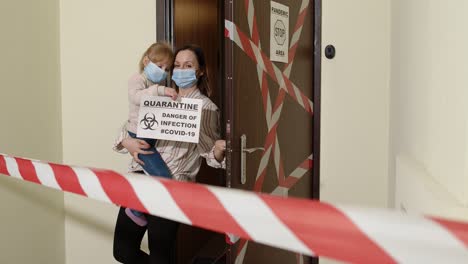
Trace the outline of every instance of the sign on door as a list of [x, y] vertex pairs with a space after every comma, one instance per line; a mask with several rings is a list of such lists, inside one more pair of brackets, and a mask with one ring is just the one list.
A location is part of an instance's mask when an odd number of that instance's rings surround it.
[[279, 62], [288, 63], [289, 38], [289, 7], [272, 1], [271, 4], [271, 16], [270, 47], [270, 60]]

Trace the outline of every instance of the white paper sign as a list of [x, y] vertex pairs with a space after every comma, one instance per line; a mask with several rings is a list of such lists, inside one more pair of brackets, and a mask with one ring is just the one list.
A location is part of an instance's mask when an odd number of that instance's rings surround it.
[[275, 2], [271, 1], [271, 20], [270, 43], [270, 60], [279, 62], [288, 63], [289, 39], [289, 7]]
[[139, 114], [139, 120], [137, 132], [137, 136], [143, 138], [151, 138], [176, 141], [198, 143], [199, 139], [200, 125], [202, 109], [202, 99], [185, 98], [175, 101], [168, 97], [146, 96], [141, 99]]

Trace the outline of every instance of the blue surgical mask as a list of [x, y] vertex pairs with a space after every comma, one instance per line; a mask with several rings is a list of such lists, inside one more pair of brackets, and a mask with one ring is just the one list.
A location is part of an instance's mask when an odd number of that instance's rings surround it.
[[198, 80], [196, 76], [196, 73], [194, 69], [173, 69], [172, 79], [180, 89], [185, 89], [193, 87], [197, 82]]
[[154, 63], [150, 61], [145, 67], [144, 70], [144, 72], [148, 79], [152, 81], [154, 83], [159, 83], [165, 79], [166, 79], [167, 75], [167, 73]]

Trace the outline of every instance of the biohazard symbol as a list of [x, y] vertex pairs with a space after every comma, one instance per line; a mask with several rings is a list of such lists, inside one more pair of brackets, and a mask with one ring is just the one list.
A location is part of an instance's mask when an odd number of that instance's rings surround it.
[[[145, 130], [155, 130], [152, 128], [156, 125], [157, 126], [159, 126], [159, 124], [157, 120], [155, 119], [155, 115], [152, 113], [146, 113], [144, 117], [140, 122], [141, 126], [142, 124], [141, 128]], [[148, 116], [151, 114], [152, 117]]]

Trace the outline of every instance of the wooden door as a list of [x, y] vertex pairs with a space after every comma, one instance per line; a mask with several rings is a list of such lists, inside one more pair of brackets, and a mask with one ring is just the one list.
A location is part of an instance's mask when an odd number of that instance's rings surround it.
[[[318, 198], [318, 174], [313, 172], [313, 158], [318, 156], [314, 149], [319, 150], [314, 143], [314, 127], [318, 131], [318, 120], [313, 112], [318, 105], [314, 105], [314, 95], [317, 99], [319, 94], [314, 92], [314, 0], [302, 0], [293, 1], [281, 0], [274, 1], [288, 7], [289, 31], [285, 39], [274, 39], [284, 32], [285, 27], [277, 26], [278, 20], [272, 22], [272, 0], [231, 0], [225, 2], [225, 53], [227, 99], [226, 110], [227, 133], [229, 154], [228, 158], [227, 185], [234, 188], [274, 194], [274, 195], [310, 198]], [[294, 253], [258, 244], [250, 241], [240, 240], [230, 250], [232, 263], [267, 263], [271, 264], [298, 263], [310, 262], [310, 259]], [[287, 50], [287, 63], [271, 61], [270, 39], [275, 40], [277, 45], [288, 45], [282, 48]], [[271, 31], [271, 23], [275, 23], [274, 27]], [[242, 151], [245, 147], [250, 151]]]

